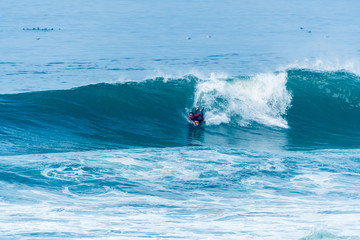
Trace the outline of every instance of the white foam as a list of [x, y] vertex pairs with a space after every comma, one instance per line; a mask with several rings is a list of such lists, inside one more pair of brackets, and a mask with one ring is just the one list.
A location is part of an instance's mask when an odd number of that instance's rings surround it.
[[283, 117], [290, 106], [292, 97], [286, 88], [287, 76], [285, 72], [274, 74], [275, 73], [264, 74], [259, 74], [247, 79], [243, 78], [236, 78], [228, 79], [226, 75], [221, 75], [211, 74], [209, 78], [198, 83], [195, 94], [194, 105], [199, 106], [205, 106], [207, 110], [206, 116], [208, 124], [213, 125], [224, 123], [234, 122], [240, 125], [246, 125], [252, 122], [278, 127], [287, 128], [288, 126], [287, 122]]
[[[13, 166], [29, 164], [30, 174], [51, 167], [58, 172], [57, 178], [64, 181], [53, 181], [53, 187], [12, 183], [3, 180], [0, 185], [1, 194], [6, 194], [0, 204], [2, 216], [0, 227], [0, 235], [9, 238], [30, 238], [36, 234], [43, 238], [49, 237], [48, 233], [65, 238], [100, 239], [180, 238], [187, 239], [301, 239], [318, 239], [316, 232], [331, 232], [335, 236], [354, 236], [349, 238], [337, 237], [343, 239], [356, 239], [359, 234], [358, 222], [359, 216], [357, 194], [360, 188], [353, 183], [359, 173], [352, 171], [358, 167], [356, 159], [360, 150], [293, 152], [281, 151], [261, 152], [223, 148], [198, 148], [186, 147], [184, 148], [163, 148], [126, 149], [120, 150], [2, 157], [3, 162]], [[93, 185], [95, 192], [90, 188], [85, 192], [79, 193], [76, 189], [76, 184], [87, 184], [95, 179], [104, 179], [104, 191], [98, 192], [98, 184]], [[78, 166], [80, 162], [91, 169], [82, 179], [77, 179]], [[43, 174], [41, 178], [46, 184], [52, 184], [53, 175]], [[121, 187], [124, 179], [134, 184], [130, 191]], [[338, 169], [340, 173], [333, 173], [332, 169]], [[59, 168], [65, 164], [68, 170]], [[69, 185], [68, 179], [75, 181]]]

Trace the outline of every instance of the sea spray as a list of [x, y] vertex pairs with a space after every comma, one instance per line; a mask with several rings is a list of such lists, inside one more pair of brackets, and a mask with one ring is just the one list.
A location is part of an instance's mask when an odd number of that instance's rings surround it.
[[291, 104], [292, 96], [286, 88], [287, 78], [287, 73], [277, 73], [275, 74], [261, 74], [251, 77], [236, 77], [224, 79], [220, 77], [213, 77], [208, 80], [201, 81], [197, 84], [194, 102], [194, 105], [207, 106], [207, 123], [211, 125], [217, 125], [223, 123], [239, 124], [240, 126], [244, 126], [254, 122], [265, 125], [284, 128], [288, 128], [287, 122], [284, 117]]

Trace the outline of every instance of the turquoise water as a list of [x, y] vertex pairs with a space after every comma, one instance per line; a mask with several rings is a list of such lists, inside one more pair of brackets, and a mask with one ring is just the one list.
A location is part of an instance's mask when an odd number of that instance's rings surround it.
[[[360, 137], [360, 53], [358, 28], [360, 4], [355, 1], [342, 2], [260, 1], [182, 1], [114, 1], [10, 2], [0, 1], [0, 176], [0, 239], [246, 239], [360, 239], [359, 223]], [[187, 114], [194, 105], [206, 107], [206, 128], [195, 128], [187, 123]]]

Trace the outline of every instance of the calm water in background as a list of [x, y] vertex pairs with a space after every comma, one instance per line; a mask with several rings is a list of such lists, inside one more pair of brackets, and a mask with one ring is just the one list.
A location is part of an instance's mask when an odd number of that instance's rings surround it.
[[[150, 76], [177, 74], [185, 74], [195, 70], [208, 76], [211, 72], [220, 72], [235, 76], [269, 72], [297, 63], [304, 64], [307, 60], [312, 63], [319, 59], [332, 67], [341, 68], [350, 63], [356, 65], [359, 53], [358, 14], [359, 6], [356, 1], [341, 3], [334, 1], [303, 2], [299, 1], [227, 1], [223, 2], [207, 1], [185, 2], [163, 1], [154, 1], [150, 3], [139, 1], [94, 1], [90, 4], [84, 4], [84, 1], [58, 2], [28, 1], [1, 1], [1, 44], [2, 62], [11, 62], [12, 64], [2, 64], [3, 74], [8, 77], [1, 77], [3, 92], [66, 88], [90, 83], [116, 81], [120, 79], [142, 80]], [[50, 32], [21, 30], [34, 27], [55, 29]]]
[[[53, 1], [0, 1], [0, 239], [140, 239], [144, 238], [187, 239], [360, 239], [359, 187], [360, 171], [360, 62], [359, 3], [355, 1], [180, 1]], [[206, 129], [195, 129], [186, 122], [187, 114], [193, 105], [206, 106]]]

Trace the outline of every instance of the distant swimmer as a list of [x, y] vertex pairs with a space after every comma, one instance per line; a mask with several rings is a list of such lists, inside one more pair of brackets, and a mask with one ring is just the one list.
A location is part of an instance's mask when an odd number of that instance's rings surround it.
[[[21, 30], [28, 31], [47, 31], [45, 32], [50, 31], [54, 31], [54, 28], [42, 28], [36, 27], [38, 28], [32, 27], [34, 28], [24, 28]], [[60, 27], [59, 30], [61, 30]]]
[[198, 126], [206, 121], [205, 120], [203, 113], [204, 111], [204, 108], [201, 109], [201, 111], [198, 107], [194, 107], [192, 111], [189, 114], [188, 120], [194, 124], [196, 126]]

